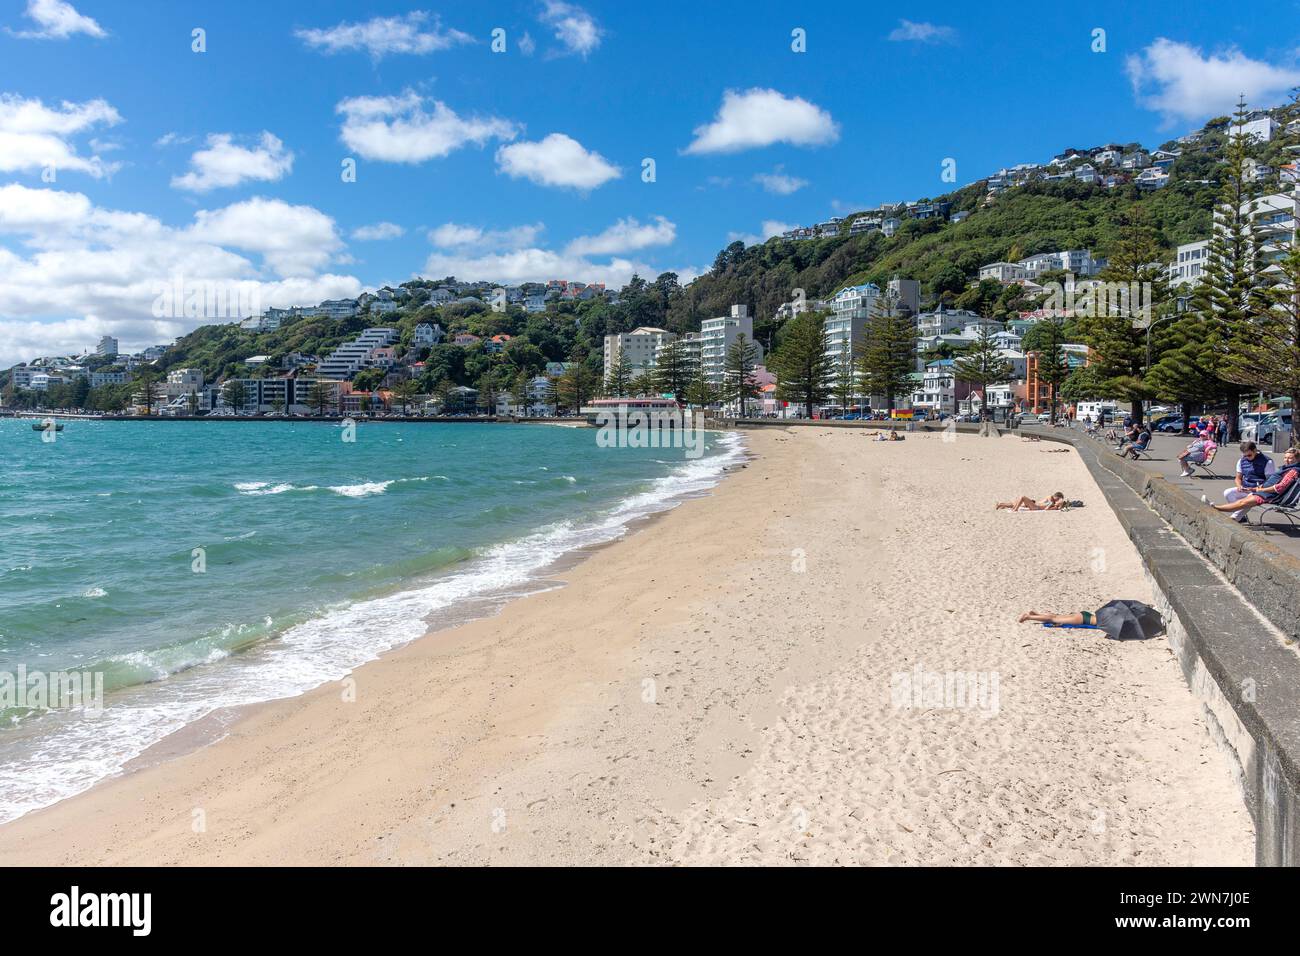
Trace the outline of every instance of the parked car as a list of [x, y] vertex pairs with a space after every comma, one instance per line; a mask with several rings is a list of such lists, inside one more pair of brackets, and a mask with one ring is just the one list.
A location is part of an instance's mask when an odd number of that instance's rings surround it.
[[[1157, 426], [1157, 431], [1175, 433], [1182, 432], [1184, 427], [1183, 417], [1179, 416], [1175, 418], [1166, 420]], [[1199, 416], [1193, 416], [1189, 421], [1189, 427], [1198, 427], [1201, 421]]]
[[1255, 441], [1261, 444], [1271, 444], [1279, 422], [1287, 429], [1292, 429], [1293, 425], [1292, 409], [1285, 409], [1278, 413], [1272, 413], [1264, 415], [1254, 422], [1242, 425], [1242, 440]]

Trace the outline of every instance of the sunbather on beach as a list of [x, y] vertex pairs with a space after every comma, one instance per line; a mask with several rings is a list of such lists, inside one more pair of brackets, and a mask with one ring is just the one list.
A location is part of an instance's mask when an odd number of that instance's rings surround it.
[[1047, 498], [1039, 502], [1028, 496], [1022, 496], [1013, 502], [1000, 502], [996, 504], [996, 510], [1008, 509], [1014, 511], [1049, 511], [1062, 510], [1067, 503], [1064, 494], [1058, 491]]
[[1091, 626], [1095, 624], [1095, 614], [1086, 611], [1067, 614], [1054, 614], [1032, 611], [1024, 612], [1018, 619], [1018, 623], [1023, 623], [1028, 621], [1043, 622], [1061, 625], [1086, 625]]

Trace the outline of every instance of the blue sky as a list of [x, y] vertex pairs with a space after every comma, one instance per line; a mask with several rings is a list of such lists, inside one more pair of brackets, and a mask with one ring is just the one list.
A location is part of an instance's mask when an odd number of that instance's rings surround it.
[[[220, 3], [0, 0], [0, 367], [41, 353], [79, 351], [108, 331], [133, 348], [180, 335], [203, 317], [156, 313], [156, 289], [171, 279], [251, 283], [263, 305], [309, 302], [422, 275], [515, 281], [559, 277], [622, 283], [631, 272], [702, 272], [723, 244], [879, 203], [939, 194], [943, 159], [955, 159], [959, 185], [1016, 162], [1045, 160], [1065, 147], [1134, 140], [1153, 146], [1229, 109], [1240, 89], [1269, 106], [1300, 81], [1300, 6], [1142, 5], [1034, 5], [1031, 12], [958, 3], [901, 4], [875, 10], [861, 3], [562, 3], [551, 0], [427, 4], [224, 0]], [[791, 50], [794, 29], [806, 31], [806, 53]], [[356, 160], [356, 182], [343, 182], [341, 163]], [[206, 51], [192, 51], [194, 29], [205, 30]], [[505, 53], [490, 48], [497, 28], [505, 30]], [[655, 182], [641, 179], [645, 158], [655, 161]], [[1105, 30], [1105, 52], [1093, 52], [1095, 29]]]

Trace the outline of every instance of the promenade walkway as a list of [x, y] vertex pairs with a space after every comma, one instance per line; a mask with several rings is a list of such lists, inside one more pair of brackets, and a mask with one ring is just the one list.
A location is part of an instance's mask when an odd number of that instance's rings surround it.
[[[1223, 491], [1233, 485], [1235, 468], [1240, 455], [1236, 442], [1220, 448], [1210, 469], [1215, 477], [1209, 477], [1200, 468], [1192, 478], [1180, 478], [1180, 465], [1177, 457], [1193, 439], [1189, 436], [1158, 434], [1153, 436], [1149, 451], [1151, 457], [1135, 462], [1139, 467], [1166, 480], [1198, 498], [1203, 494], [1214, 503], [1223, 503]], [[1251, 519], [1250, 529], [1263, 539], [1300, 559], [1300, 527], [1293, 527], [1282, 517], [1274, 515], [1266, 517], [1262, 528], [1256, 524], [1257, 516]], [[1262, 451], [1280, 466], [1281, 452], [1274, 453], [1267, 446]], [[1109, 442], [1098, 442], [1111, 450], [1105, 453], [1113, 453], [1114, 445]], [[1083, 429], [1075, 428], [1076, 434]]]

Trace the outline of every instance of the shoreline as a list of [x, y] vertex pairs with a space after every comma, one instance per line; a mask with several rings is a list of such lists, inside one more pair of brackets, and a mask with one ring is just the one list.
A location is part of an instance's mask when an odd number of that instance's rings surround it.
[[[412, 619], [421, 631], [381, 647], [373, 656], [357, 662], [346, 675], [302, 688], [267, 689], [270, 696], [239, 703], [217, 704], [128, 755], [103, 756], [116, 761], [117, 769], [80, 789], [0, 823], [1, 827], [92, 792], [109, 782], [220, 741], [249, 712], [298, 698], [347, 679], [362, 667], [415, 642], [477, 621], [488, 620], [516, 601], [565, 586], [564, 575], [602, 549], [631, 536], [688, 501], [711, 494], [718, 485], [750, 459], [743, 436], [731, 431], [708, 457], [683, 460], [662, 477], [649, 479], [641, 491], [623, 491], [622, 496], [573, 521], [568, 540], [556, 546], [547, 531], [568, 526], [568, 521], [544, 524], [478, 549], [479, 553], [441, 569], [436, 575], [411, 577], [378, 592], [356, 595], [343, 609], [411, 600], [428, 591], [477, 579], [489, 571], [498, 550], [518, 550], [535, 542], [543, 562], [525, 570], [523, 579], [491, 583], [481, 590], [472, 590]], [[223, 667], [257, 668], [257, 659], [283, 650], [281, 642], [297, 628], [329, 619], [328, 614], [304, 620], [273, 636], [242, 647], [224, 659], [175, 672], [161, 682], [145, 681], [115, 688], [106, 696], [105, 709], [113, 712], [115, 701], [148, 709], [152, 689], [171, 687], [174, 696], [186, 693], [182, 686], [195, 678], [220, 681]], [[716, 463], [701, 475], [687, 469], [690, 465]], [[227, 670], [227, 683], [240, 675]]]
[[[345, 702], [339, 682], [260, 707], [231, 726], [219, 742], [129, 774], [0, 828], [0, 847], [14, 864], [72, 862], [91, 863], [233, 864], [730, 863], [1248, 863], [1250, 820], [1164, 645], [1055, 638], [1008, 622], [1017, 607], [1096, 604], [1117, 587], [1142, 598], [1140, 561], [1077, 455], [1043, 457], [1036, 446], [1007, 440], [910, 435], [907, 444], [871, 443], [862, 431], [804, 428], [747, 434], [752, 460], [712, 488], [575, 563], [563, 587], [512, 600], [497, 615], [425, 636], [353, 671], [355, 701]], [[900, 710], [890, 704], [889, 677], [923, 666], [1002, 674], [999, 713]], [[985, 513], [991, 495], [1031, 473], [1035, 481], [1067, 484], [1098, 507], [1033, 519]], [[970, 462], [949, 509], [907, 488], [915, 467], [939, 467], [956, 457]], [[976, 555], [1010, 545], [1027, 572]], [[1088, 570], [1090, 548], [1105, 548], [1106, 568]]]

